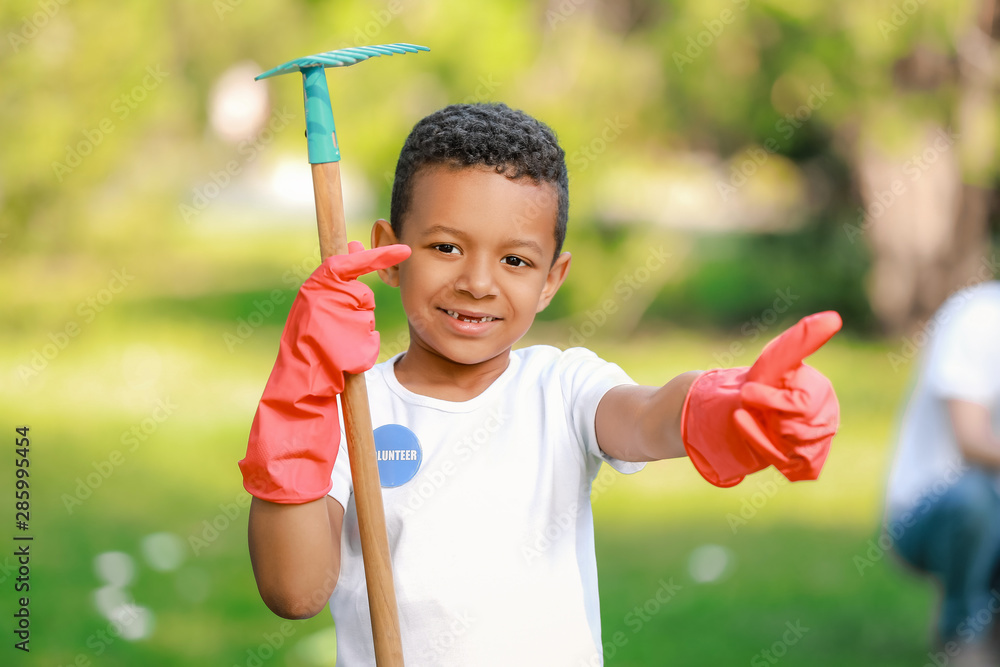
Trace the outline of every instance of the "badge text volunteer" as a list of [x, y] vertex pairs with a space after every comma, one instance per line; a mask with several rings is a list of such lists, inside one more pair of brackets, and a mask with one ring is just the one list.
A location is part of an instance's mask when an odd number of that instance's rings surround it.
[[406, 461], [417, 460], [418, 451], [414, 450], [384, 450], [380, 451], [377, 451], [377, 461]]

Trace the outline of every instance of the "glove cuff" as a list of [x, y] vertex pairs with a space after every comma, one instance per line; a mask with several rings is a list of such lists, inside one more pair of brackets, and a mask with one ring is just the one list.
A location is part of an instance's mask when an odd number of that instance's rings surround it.
[[735, 424], [733, 414], [741, 406], [740, 387], [745, 381], [748, 367], [710, 370], [699, 376], [690, 388], [684, 402], [681, 419], [681, 436], [686, 451], [693, 464], [703, 478], [718, 487], [727, 488], [739, 484], [746, 475], [767, 467], [768, 463], [760, 459], [748, 445]]
[[244, 488], [255, 497], [272, 502], [286, 504], [302, 504], [316, 500], [328, 494], [332, 487], [332, 473], [340, 445], [340, 426], [336, 400], [332, 404], [304, 418], [297, 414], [291, 419], [263, 403], [259, 406], [251, 428], [246, 457], [239, 462]]

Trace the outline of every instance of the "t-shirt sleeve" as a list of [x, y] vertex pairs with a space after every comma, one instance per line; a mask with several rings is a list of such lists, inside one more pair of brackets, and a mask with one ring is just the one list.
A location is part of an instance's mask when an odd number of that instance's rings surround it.
[[1000, 368], [1000, 347], [997, 343], [1000, 338], [1000, 303], [990, 299], [974, 297], [967, 303], [956, 308], [945, 321], [939, 322], [940, 336], [934, 343], [928, 359], [927, 380], [931, 392], [940, 398], [964, 400], [984, 405], [990, 405], [997, 400], [1000, 386], [997, 375]]
[[630, 474], [641, 470], [645, 464], [638, 462], [626, 462], [609, 456], [599, 448], [596, 431], [596, 414], [598, 406], [605, 393], [616, 386], [637, 384], [618, 365], [604, 360], [586, 348], [571, 348], [564, 351], [560, 358], [560, 375], [570, 427], [578, 442], [582, 443], [586, 454], [606, 462], [621, 473]]
[[[343, 419], [343, 410], [339, 408], [341, 430], [340, 447], [331, 476], [333, 485], [328, 494], [340, 503], [346, 510], [348, 502], [353, 491], [353, 486]], [[340, 404], [338, 395], [338, 409]]]

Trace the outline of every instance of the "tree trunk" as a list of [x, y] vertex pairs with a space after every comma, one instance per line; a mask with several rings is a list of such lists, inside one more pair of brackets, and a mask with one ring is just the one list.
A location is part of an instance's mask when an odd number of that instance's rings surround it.
[[928, 125], [907, 149], [890, 155], [884, 148], [862, 138], [855, 152], [855, 165], [865, 216], [860, 225], [872, 250], [872, 268], [868, 286], [871, 305], [886, 334], [902, 334], [922, 325], [952, 292], [992, 277], [993, 261], [985, 255], [989, 249], [988, 224], [992, 194], [987, 187], [996, 155], [994, 84], [997, 80], [997, 48], [993, 35], [999, 0], [986, 0], [974, 26], [960, 39], [957, 68], [920, 47], [896, 66], [896, 82], [901, 88], [935, 89], [944, 84], [958, 85], [955, 128]]

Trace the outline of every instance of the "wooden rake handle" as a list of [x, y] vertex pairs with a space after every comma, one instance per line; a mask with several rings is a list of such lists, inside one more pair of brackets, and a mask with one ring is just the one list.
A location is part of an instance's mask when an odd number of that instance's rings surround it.
[[[364, 375], [345, 374], [345, 389], [341, 397], [365, 572], [371, 615], [376, 663], [380, 667], [403, 667], [403, 660], [400, 631], [385, 521], [366, 384]], [[344, 254], [348, 251], [339, 162], [311, 164], [321, 255], [323, 260], [334, 254]]]

